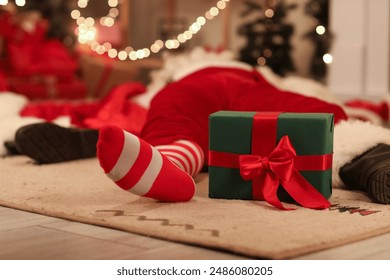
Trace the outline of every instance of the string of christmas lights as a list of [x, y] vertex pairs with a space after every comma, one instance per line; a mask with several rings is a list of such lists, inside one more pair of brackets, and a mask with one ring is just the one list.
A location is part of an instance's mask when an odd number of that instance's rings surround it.
[[[150, 46], [140, 49], [135, 49], [130, 46], [128, 46], [122, 50], [119, 50], [113, 47], [109, 42], [99, 43], [96, 39], [97, 30], [95, 26], [95, 20], [91, 17], [84, 18], [79, 9], [74, 9], [71, 13], [71, 17], [75, 20], [77, 25], [76, 32], [80, 44], [87, 44], [95, 52], [100, 55], [106, 54], [111, 58], [117, 58], [121, 60], [127, 60], [125, 59], [136, 60], [148, 57], [153, 53], [156, 54], [165, 48], [168, 49], [176, 49], [180, 47], [180, 45], [192, 39], [193, 35], [199, 32], [208, 21], [216, 17], [220, 12], [222, 10], [226, 8], [227, 4], [230, 0], [219, 0], [215, 5], [205, 12], [204, 16], [200, 16], [191, 24], [187, 30], [179, 34], [175, 38], [164, 41], [160, 39], [155, 40]], [[119, 4], [118, 0], [108, 0], [108, 5], [111, 7], [108, 15], [100, 19], [100, 24], [111, 28], [119, 14], [117, 7]], [[80, 9], [87, 7], [89, 0], [79, 0], [77, 4]]]
[[[318, 25], [315, 30], [318, 35], [320, 36], [325, 35], [326, 31], [327, 33], [326, 27], [322, 25]], [[333, 56], [331, 54], [327, 53], [323, 55], [323, 61], [327, 64], [329, 64], [333, 62]]]

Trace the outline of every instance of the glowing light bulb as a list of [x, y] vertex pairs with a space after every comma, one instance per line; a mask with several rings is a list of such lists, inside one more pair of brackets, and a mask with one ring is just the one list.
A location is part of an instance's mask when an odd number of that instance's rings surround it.
[[316, 27], [316, 30], [317, 34], [322, 35], [326, 32], [326, 28], [324, 26], [320, 25]]
[[71, 15], [72, 18], [76, 20], [81, 16], [80, 11], [78, 10], [72, 10]]
[[221, 10], [226, 8], [226, 2], [224, 1], [218, 1], [217, 6], [220, 10], [221, 8]]
[[110, 7], [114, 7], [118, 6], [118, 0], [109, 0], [108, 3], [108, 4]]
[[114, 17], [118, 17], [119, 15], [119, 10], [116, 8], [111, 8], [109, 12], [109, 16]]
[[121, 60], [125, 60], [128, 56], [128, 54], [124, 51], [120, 51], [118, 54], [118, 58]]
[[196, 22], [192, 24], [189, 29], [191, 33], [196, 34], [201, 28], [201, 26]]
[[257, 60], [258, 65], [263, 66], [266, 64], [266, 59], [263, 57], [259, 57]]
[[159, 52], [161, 48], [156, 44], [152, 44], [150, 48], [153, 53], [155, 53]]
[[210, 14], [214, 17], [218, 15], [219, 13], [219, 9], [216, 7], [212, 7], [209, 12], [210, 12]]
[[196, 22], [201, 26], [202, 26], [206, 23], [206, 19], [202, 16], [201, 16], [197, 18]]
[[272, 18], [274, 15], [274, 11], [271, 9], [267, 9], [265, 12], [265, 16], [268, 18]]
[[333, 62], [333, 57], [332, 55], [327, 53], [327, 55], [326, 53], [323, 57], [323, 61], [327, 64], [329, 64]]
[[79, 6], [77, 7], [84, 8], [88, 5], [88, 1], [84, 0], [79, 0], [77, 4]]
[[132, 51], [129, 55], [129, 58], [132, 60], [136, 60], [137, 58], [137, 56], [136, 51]]
[[15, 3], [17, 6], [25, 6], [26, 2], [25, 0], [16, 0]]
[[180, 43], [183, 43], [187, 41], [187, 40], [184, 35], [185, 34], [179, 34], [177, 38]]
[[116, 49], [110, 49], [108, 52], [108, 56], [111, 58], [116, 58], [118, 53]]

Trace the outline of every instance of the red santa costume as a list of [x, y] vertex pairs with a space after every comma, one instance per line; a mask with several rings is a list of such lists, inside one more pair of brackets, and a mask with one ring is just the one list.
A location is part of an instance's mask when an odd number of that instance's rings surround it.
[[6, 91], [8, 88], [5, 78], [2, 72], [0, 70], [0, 91]]
[[[163, 201], [189, 201], [194, 193], [195, 185], [192, 179], [207, 162], [208, 148], [208, 118], [211, 113], [221, 110], [240, 111], [324, 112], [334, 114], [336, 123], [335, 132], [333, 172], [333, 187], [339, 187], [343, 185], [339, 175], [340, 168], [358, 156], [381, 143], [390, 144], [390, 130], [362, 121], [347, 121], [347, 115], [341, 106], [315, 98], [282, 90], [269, 82], [255, 69], [241, 62], [227, 61], [213, 65], [209, 62], [194, 63], [173, 77], [174, 82], [170, 83], [155, 96], [151, 103], [147, 119], [140, 138], [113, 126], [105, 126], [100, 131], [98, 146], [98, 156], [102, 167], [107, 176], [123, 189], [139, 195], [153, 198]], [[385, 200], [381, 203], [389, 203]]]

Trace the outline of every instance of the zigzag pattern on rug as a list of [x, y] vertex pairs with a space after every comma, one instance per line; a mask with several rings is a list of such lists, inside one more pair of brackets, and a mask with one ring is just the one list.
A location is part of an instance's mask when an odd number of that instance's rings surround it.
[[183, 227], [187, 231], [199, 231], [210, 232], [210, 236], [215, 237], [219, 237], [219, 230], [211, 229], [196, 229], [194, 225], [188, 224], [172, 224], [169, 219], [149, 219], [147, 216], [143, 215], [139, 215], [127, 213], [125, 210], [97, 210], [96, 213], [110, 213], [110, 217], [117, 216], [124, 216], [137, 217], [138, 222], [139, 221], [156, 222], [160, 222], [160, 225], [164, 226], [177, 227]]

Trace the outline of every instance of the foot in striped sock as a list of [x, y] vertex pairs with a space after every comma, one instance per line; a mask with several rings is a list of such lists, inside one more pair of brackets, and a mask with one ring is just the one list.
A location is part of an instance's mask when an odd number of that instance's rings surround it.
[[191, 176], [186, 172], [182, 170], [167, 157], [161, 153], [155, 148], [136, 136], [113, 126], [106, 126], [100, 129], [99, 140], [97, 146], [97, 153], [101, 166], [108, 177], [116, 183], [121, 188], [135, 194], [156, 199], [161, 201], [172, 202], [182, 202], [190, 200], [193, 196], [195, 191], [195, 183]]
[[154, 147], [161, 153], [166, 156], [181, 169], [188, 173], [193, 177], [197, 175], [203, 167], [204, 161], [204, 155], [202, 150], [199, 145], [193, 142], [186, 140], [179, 140], [169, 145], [162, 145]]

